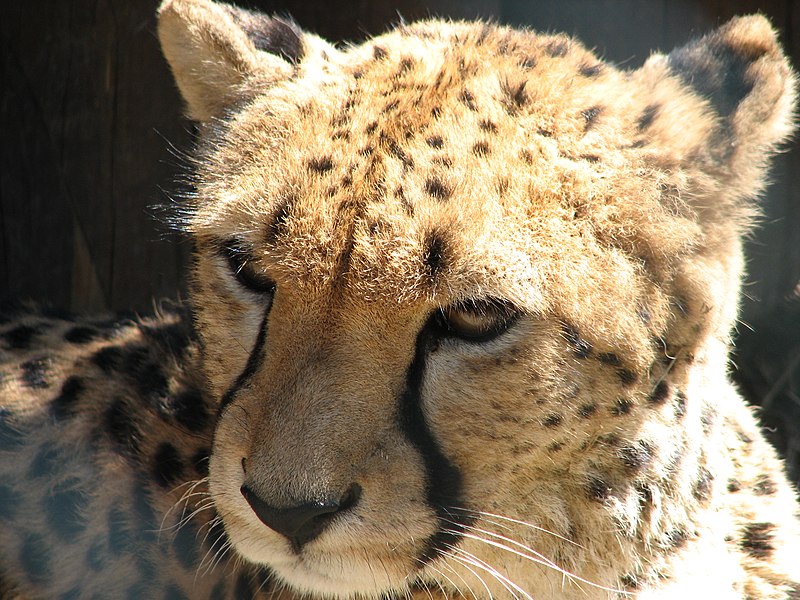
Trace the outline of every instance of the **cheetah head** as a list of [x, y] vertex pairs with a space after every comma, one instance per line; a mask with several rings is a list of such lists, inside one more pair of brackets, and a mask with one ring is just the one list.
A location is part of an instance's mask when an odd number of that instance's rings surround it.
[[602, 62], [572, 39], [480, 23], [430, 21], [403, 26], [356, 47], [335, 47], [283, 20], [201, 0], [167, 0], [160, 9], [160, 38], [191, 117], [199, 123], [194, 194], [187, 207], [186, 228], [197, 244], [191, 285], [207, 380], [220, 405], [208, 486], [235, 552], [300, 592], [322, 597], [381, 597], [427, 587], [482, 596], [605, 593], [667, 544], [663, 536], [697, 518], [684, 497], [702, 459], [701, 402], [692, 391], [699, 381], [725, 382], [724, 354], [736, 308], [741, 266], [740, 239], [754, 212], [749, 200], [761, 190], [767, 155], [789, 132], [793, 77], [764, 18], [743, 17], [668, 55], [652, 55], [640, 69], [626, 72]]

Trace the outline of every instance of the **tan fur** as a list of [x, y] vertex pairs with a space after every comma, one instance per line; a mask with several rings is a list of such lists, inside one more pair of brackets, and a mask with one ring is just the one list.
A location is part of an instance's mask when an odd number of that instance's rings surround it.
[[[759, 16], [737, 18], [703, 39], [627, 73], [602, 63], [575, 40], [479, 23], [431, 21], [404, 26], [359, 46], [337, 49], [287, 23], [203, 0], [169, 0], [161, 6], [159, 35], [191, 117], [201, 122], [194, 194], [184, 224], [198, 246], [192, 281], [195, 339], [176, 350], [145, 330], [183, 322], [180, 314], [106, 331], [81, 348], [51, 348], [59, 367], [47, 377], [81, 376], [88, 399], [76, 401], [71, 425], [60, 416], [6, 451], [22, 458], [1, 462], [0, 472], [13, 499], [42, 497], [26, 466], [37, 449], [55, 439], [93, 451], [90, 463], [70, 455], [66, 477], [81, 491], [98, 478], [106, 491], [89, 491], [75, 540], [48, 546], [47, 520], [20, 509], [0, 536], [0, 547], [13, 549], [0, 562], [0, 584], [32, 598], [78, 590], [87, 595], [113, 580], [107, 569], [81, 575], [79, 559], [106, 528], [111, 507], [134, 511], [116, 490], [140, 482], [153, 512], [164, 516], [165, 540], [140, 539], [151, 576], [127, 554], [115, 559], [115, 590], [179, 588], [188, 598], [229, 597], [264, 565], [283, 593], [332, 598], [441, 595], [483, 598], [789, 598], [798, 591], [800, 542], [795, 494], [751, 413], [727, 378], [727, 355], [742, 273], [741, 239], [752, 223], [769, 155], [791, 130], [795, 82], [768, 22]], [[248, 504], [242, 486], [276, 509], [345, 498], [355, 485], [361, 493], [315, 537], [302, 544], [267, 527]], [[30, 398], [30, 378], [0, 377], [9, 423], [22, 430], [48, 421], [52, 393]], [[491, 317], [462, 309], [472, 301], [510, 308], [514, 323], [486, 341], [468, 341], [443, 328], [446, 315], [481, 322]], [[18, 548], [29, 539], [28, 518], [55, 559], [40, 582]], [[182, 510], [208, 561], [190, 561], [174, 541]], [[177, 401], [183, 389], [198, 390], [206, 421]], [[119, 364], [103, 369], [97, 354], [105, 344], [120, 348]], [[6, 374], [33, 357], [9, 342]], [[155, 349], [142, 367], [131, 363], [131, 343]], [[122, 394], [134, 426], [107, 407]], [[151, 374], [161, 372], [167, 383], [153, 401]], [[137, 438], [136, 451], [119, 447], [120, 431]], [[208, 480], [195, 458], [211, 447]], [[200, 539], [223, 526], [231, 543]], [[23, 319], [16, 317], [0, 331], [10, 341]], [[235, 560], [203, 570], [224, 549]], [[274, 291], [253, 289], [252, 280], [274, 282]], [[166, 442], [184, 468], [163, 459]], [[37, 318], [55, 328], [62, 337], [66, 322]], [[458, 532], [437, 547], [443, 528]], [[440, 505], [437, 492], [456, 490]]]

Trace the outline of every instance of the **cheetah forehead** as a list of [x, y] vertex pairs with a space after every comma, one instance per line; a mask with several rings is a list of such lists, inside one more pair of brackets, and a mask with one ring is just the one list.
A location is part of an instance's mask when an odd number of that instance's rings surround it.
[[[237, 241], [276, 278], [317, 285], [339, 280], [368, 296], [405, 299], [499, 295], [541, 312], [560, 302], [555, 296], [611, 299], [615, 305], [638, 305], [648, 280], [658, 285], [671, 277], [677, 265], [709, 239], [737, 239], [751, 211], [737, 201], [757, 193], [763, 182], [764, 155], [789, 131], [792, 77], [766, 20], [750, 16], [667, 56], [654, 55], [638, 71], [622, 72], [598, 59], [575, 40], [483, 23], [432, 21], [405, 25], [361, 45], [338, 49], [305, 32], [292, 37], [291, 64], [255, 47], [240, 51], [224, 73], [242, 80], [222, 91], [224, 110], [201, 123], [196, 200], [187, 228], [201, 239]], [[733, 75], [709, 84], [700, 76], [711, 67], [730, 70]], [[179, 57], [170, 59], [179, 82], [183, 79]], [[199, 114], [214, 108], [208, 102], [192, 109]], [[190, 107], [199, 101], [183, 85]], [[279, 25], [272, 19], [263, 37]], [[161, 35], [169, 58], [169, 36]]]
[[255, 96], [226, 119], [205, 127], [199, 182], [202, 201], [189, 226], [198, 234], [241, 240], [272, 269], [282, 269], [295, 281], [301, 273], [315, 280], [339, 278], [344, 270], [373, 294], [382, 286], [407, 296], [436, 295], [441, 289], [456, 295], [504, 295], [541, 310], [543, 300], [538, 292], [556, 272], [565, 270], [552, 260], [585, 262], [586, 255], [569, 257], [568, 240], [586, 233], [575, 219], [578, 204], [613, 201], [626, 193], [624, 178], [639, 173], [635, 193], [642, 199], [656, 199], [655, 178], [647, 178], [635, 159], [616, 149], [620, 116], [632, 111], [630, 99], [617, 93], [625, 78], [568, 37], [540, 35], [487, 24], [432, 21], [402, 27], [362, 45], [338, 51], [331, 48], [315, 59], [300, 63], [296, 76]]

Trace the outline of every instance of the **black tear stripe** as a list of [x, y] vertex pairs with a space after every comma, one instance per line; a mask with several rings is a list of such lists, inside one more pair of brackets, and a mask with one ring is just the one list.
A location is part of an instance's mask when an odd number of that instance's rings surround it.
[[427, 564], [458, 543], [466, 529], [474, 520], [458, 508], [465, 506], [462, 500], [462, 477], [460, 472], [442, 452], [429, 428], [422, 410], [421, 397], [421, 390], [424, 378], [426, 356], [434, 337], [432, 320], [422, 328], [416, 339], [415, 354], [407, 372], [405, 389], [400, 399], [398, 420], [400, 428], [422, 457], [426, 472], [425, 494], [427, 503], [435, 510], [438, 522], [438, 530], [427, 540], [425, 548], [420, 557], [422, 563]]
[[268, 304], [265, 310], [264, 314], [255, 343], [251, 351], [244, 369], [239, 375], [234, 383], [225, 393], [222, 397], [217, 413], [218, 417], [232, 401], [237, 393], [251, 378], [260, 364], [263, 358], [263, 350], [266, 342], [268, 318], [274, 297], [270, 297]]

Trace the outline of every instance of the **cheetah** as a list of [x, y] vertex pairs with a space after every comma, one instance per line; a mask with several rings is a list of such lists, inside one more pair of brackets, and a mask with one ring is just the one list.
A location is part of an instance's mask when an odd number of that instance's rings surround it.
[[742, 239], [753, 226], [770, 156], [791, 131], [795, 80], [768, 21], [760, 16], [740, 17], [666, 55], [654, 53], [641, 68], [626, 71], [603, 62], [573, 39], [483, 23], [428, 21], [402, 25], [360, 45], [337, 48], [288, 21], [204, 0], [166, 0], [159, 10], [159, 40], [199, 134], [193, 161], [193, 186], [175, 218], [195, 245], [190, 302], [161, 304], [156, 315], [73, 316], [31, 307], [7, 310], [0, 323], [0, 598], [156, 598], [164, 600], [258, 598], [622, 599], [787, 599], [800, 594], [800, 537], [795, 493], [753, 415], [727, 377], [727, 358], [743, 267]]

